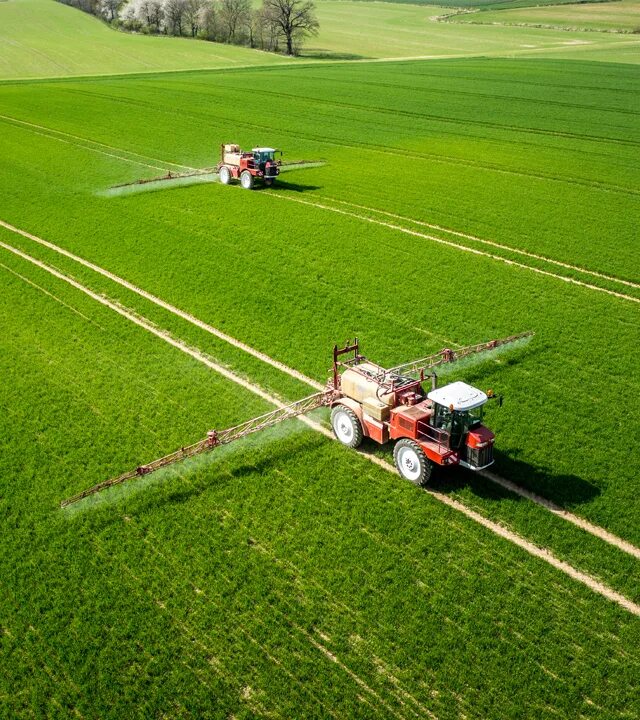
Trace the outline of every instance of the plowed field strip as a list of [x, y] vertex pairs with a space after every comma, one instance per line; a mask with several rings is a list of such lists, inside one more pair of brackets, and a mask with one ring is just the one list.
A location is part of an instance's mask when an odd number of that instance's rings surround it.
[[534, 259], [612, 282], [622, 284], [640, 290], [640, 284], [571, 264], [516, 248], [472, 235], [433, 224], [386, 211], [334, 198], [318, 196], [324, 201], [333, 202], [382, 215], [387, 217], [436, 230], [465, 239]]
[[[319, 390], [324, 389], [321, 384], [259, 351], [203, 322], [194, 316], [179, 309], [143, 290], [114, 274], [58, 246], [0, 220], [0, 226], [34, 241], [91, 269], [205, 331], [210, 333], [285, 373]], [[640, 557], [640, 549], [628, 542], [574, 514], [560, 508], [550, 501], [492, 473], [485, 473], [484, 477], [527, 499], [610, 544], [620, 550], [636, 557]], [[328, 437], [333, 437], [330, 433], [320, 426], [316, 426]], [[280, 404], [274, 398], [274, 404]]]
[[[96, 293], [73, 278], [45, 263], [12, 246], [0, 241], [0, 247], [58, 278], [147, 331], [214, 370], [226, 378], [252, 392], [268, 402], [280, 407], [285, 406], [282, 402], [255, 385], [216, 363], [200, 351], [173, 337], [169, 332], [162, 330], [145, 318], [131, 310]], [[547, 550], [539, 548], [532, 543], [504, 527], [484, 517], [456, 500], [431, 490], [424, 489], [429, 495], [522, 549], [531, 555], [544, 561], [590, 589], [594, 592], [617, 604], [634, 615], [640, 616], [640, 606], [587, 574], [560, 560]], [[301, 421], [326, 437], [333, 438], [332, 432], [307, 417], [300, 417]], [[395, 474], [395, 468], [388, 462], [372, 455], [364, 454], [360, 456]]]
[[471, 247], [435, 236], [409, 229], [402, 226], [373, 218], [351, 211], [345, 210], [324, 204], [305, 200], [280, 193], [269, 193], [268, 197], [273, 197], [321, 209], [374, 224], [409, 235], [431, 241], [466, 252], [498, 261], [510, 266], [520, 268], [594, 291], [604, 293], [617, 298], [633, 302], [640, 303], [640, 298], [604, 288], [566, 276], [558, 274]]

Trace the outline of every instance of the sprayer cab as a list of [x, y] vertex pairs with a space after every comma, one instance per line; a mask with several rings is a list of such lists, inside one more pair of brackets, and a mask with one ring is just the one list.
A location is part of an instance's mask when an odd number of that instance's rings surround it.
[[459, 464], [469, 469], [476, 470], [485, 468], [493, 463], [493, 454], [494, 434], [482, 424], [485, 405], [490, 398], [486, 393], [463, 382], [458, 381], [428, 392], [427, 398], [433, 403], [431, 422], [433, 427], [448, 434], [450, 449], [457, 452]]

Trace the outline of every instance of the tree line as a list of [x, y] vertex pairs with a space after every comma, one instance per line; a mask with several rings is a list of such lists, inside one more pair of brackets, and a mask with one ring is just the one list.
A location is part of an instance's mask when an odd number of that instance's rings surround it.
[[254, 8], [251, 0], [59, 0], [101, 18], [116, 28], [131, 32], [158, 35], [184, 36], [206, 40], [246, 46], [274, 52], [285, 52], [289, 55], [298, 54], [302, 43], [308, 36], [317, 34], [319, 27], [313, 0], [263, 0], [262, 7]]

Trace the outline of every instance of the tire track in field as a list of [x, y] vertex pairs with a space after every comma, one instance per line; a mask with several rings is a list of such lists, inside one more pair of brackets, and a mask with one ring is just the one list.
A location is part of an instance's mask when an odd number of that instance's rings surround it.
[[[426, 227], [517, 254], [612, 282], [622, 284], [633, 288], [640, 289], [640, 284], [577, 266], [533, 253], [457, 231], [389, 212], [328, 197], [319, 196], [321, 199], [384, 215], [399, 220]], [[43, 136], [102, 154], [106, 156], [144, 166], [154, 170], [164, 171], [168, 170], [167, 165], [193, 171], [197, 170], [196, 168], [153, 158], [126, 150], [43, 126], [15, 119], [9, 116], [0, 115], [0, 118], [27, 126], [38, 128], [48, 131], [44, 133], [32, 131]], [[147, 158], [160, 163], [164, 163], [163, 166], [152, 165], [133, 159], [55, 137], [54, 133], [63, 135], [112, 149], [120, 152]], [[513, 171], [497, 168], [489, 168], [511, 174], [524, 174]], [[571, 282], [572, 280], [564, 277], [564, 281]], [[606, 289], [598, 288], [605, 293]], [[549, 176], [550, 179], [559, 179]], [[638, 303], [640, 300], [633, 298]]]
[[186, 321], [231, 345], [264, 362], [298, 380], [318, 390], [324, 390], [324, 385], [274, 359], [262, 352], [202, 321], [190, 314], [166, 302], [120, 277], [68, 251], [63, 248], [0, 220], [0, 226], [22, 236], [72, 260], [90, 269]]
[[[640, 194], [638, 190], [607, 182], [539, 172], [528, 172], [509, 168], [492, 163], [476, 161], [452, 156], [438, 155], [412, 150], [412, 156], [447, 165], [455, 165], [521, 177], [565, 183], [611, 192], [634, 195]], [[344, 147], [354, 150], [365, 150], [397, 158], [399, 150], [375, 143], [362, 141], [357, 145], [335, 137], [307, 132], [296, 132], [244, 119], [240, 120], [236, 117], [222, 115], [218, 112], [218, 117], [229, 122], [262, 131], [267, 130], [271, 132], [275, 130], [295, 138], [301, 138], [337, 147]], [[171, 111], [154, 102], [84, 90], [68, 89], [66, 91], [101, 98], [113, 103], [120, 103], [126, 106], [133, 105], [168, 115], [172, 115]], [[189, 112], [183, 109], [181, 115], [200, 121], [210, 122], [211, 116], [197, 111]], [[195, 169], [188, 166], [179, 166], [184, 168]], [[508, 125], [505, 129], [512, 129]], [[276, 93], [277, 96], [285, 93]]]
[[572, 513], [562, 508], [553, 502], [543, 497], [489, 471], [485, 470], [477, 473], [483, 477], [509, 491], [535, 503], [576, 526], [639, 560], [640, 560], [640, 549], [631, 543], [622, 539], [599, 526], [593, 524], [587, 520]]
[[640, 290], [640, 284], [610, 275], [571, 264], [493, 241], [484, 239], [473, 235], [450, 229], [434, 224], [378, 209], [326, 196], [318, 196], [323, 200], [340, 204], [375, 213], [435, 230], [483, 244], [554, 265], [602, 279], [615, 283], [619, 283]]
[[[0, 226], [34, 241], [87, 267], [203, 330], [263, 361], [292, 377], [306, 383], [315, 389], [322, 390], [324, 386], [293, 369], [244, 343], [222, 332], [193, 316], [158, 298], [112, 273], [58, 246], [0, 220]], [[620, 550], [636, 557], [640, 556], [640, 549], [606, 530], [556, 505], [550, 501], [510, 481], [489, 472], [483, 476], [516, 494], [537, 504], [615, 547]], [[301, 418], [305, 422], [308, 418]], [[326, 435], [332, 437], [331, 432]]]
[[75, 148], [79, 148], [85, 150], [98, 153], [105, 156], [129, 162], [141, 166], [160, 171], [165, 171], [166, 168], [149, 164], [147, 163], [128, 158], [84, 145], [80, 143], [69, 140], [59, 137], [47, 132], [43, 132], [30, 128], [20, 128], [27, 130], [33, 134], [47, 138], [48, 140], [52, 140], [70, 145]]
[[[19, 249], [0, 241], [0, 247], [43, 270], [63, 281], [142, 328], [217, 372], [224, 377], [241, 386], [277, 407], [284, 407], [285, 403], [215, 362], [202, 352], [173, 337], [168, 331], [161, 329], [150, 321], [132, 310], [95, 292], [59, 270], [31, 256]], [[557, 558], [549, 551], [539, 547], [505, 527], [486, 518], [457, 500], [424, 487], [427, 494], [524, 550], [531, 555], [544, 561], [603, 597], [615, 603], [636, 616], [640, 616], [640, 606], [593, 577], [574, 568], [569, 564]], [[300, 421], [326, 437], [333, 439], [333, 435], [328, 429], [307, 417], [299, 416]], [[367, 459], [382, 468], [396, 474], [395, 468], [387, 461], [370, 454], [361, 454], [360, 457]]]
[[624, 293], [607, 289], [596, 285], [538, 268], [510, 259], [435, 236], [409, 229], [399, 225], [369, 217], [358, 213], [311, 201], [278, 193], [269, 193], [268, 196], [313, 207], [360, 220], [416, 237], [428, 240], [466, 252], [498, 261], [510, 266], [527, 270], [571, 284], [602, 293], [628, 301], [640, 303], [640, 299]]
[[83, 318], [85, 320], [91, 323], [93, 322], [90, 318], [75, 308], [65, 302], [54, 294], [17, 272], [13, 270], [5, 264], [0, 262], [0, 267], [31, 286], [48, 296], [72, 312]]
[[[111, 157], [136, 164], [163, 171], [168, 169], [167, 165], [187, 170], [196, 170], [196, 168], [151, 157], [133, 151], [129, 151], [121, 148], [45, 126], [25, 121], [6, 115], [0, 114], [0, 120], [18, 126], [49, 138], [63, 142]], [[113, 154], [90, 146], [95, 145], [110, 150], [162, 164], [162, 166], [152, 165], [131, 158]], [[70, 138], [81, 143], [63, 139]], [[55, 135], [62, 135], [62, 139]]]

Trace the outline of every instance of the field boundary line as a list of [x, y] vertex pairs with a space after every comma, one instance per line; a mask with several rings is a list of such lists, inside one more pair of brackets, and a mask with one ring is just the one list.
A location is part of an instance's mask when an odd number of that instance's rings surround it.
[[154, 169], [165, 170], [167, 165], [190, 170], [196, 170], [196, 168], [181, 164], [155, 158], [133, 151], [127, 150], [104, 143], [56, 129], [26, 121], [6, 115], [0, 113], [0, 120], [46, 131], [43, 135], [54, 139], [61, 140], [54, 135], [59, 135], [102, 147], [122, 153], [153, 161], [158, 163], [162, 163], [164, 167], [153, 166], [142, 163], [131, 158], [123, 157], [104, 152], [92, 147], [76, 145], [76, 146], [97, 152], [126, 161], [146, 166]]
[[210, 325], [190, 314], [168, 303], [122, 278], [87, 260], [68, 251], [63, 248], [0, 220], [0, 226], [10, 231], [20, 235], [57, 253], [69, 258], [133, 292], [156, 305], [241, 350], [294, 378], [318, 390], [324, 390], [324, 385], [260, 351]]
[[426, 227], [480, 243], [501, 249], [548, 263], [613, 282], [622, 284], [640, 290], [640, 284], [579, 266], [574, 265], [558, 260], [500, 243], [430, 223], [382, 210], [330, 197], [319, 196], [324, 200], [341, 204], [376, 213], [396, 219], [401, 220], [417, 225]]
[[[324, 389], [323, 385], [244, 343], [203, 322], [194, 316], [175, 307], [102, 268], [49, 242], [0, 220], [0, 226], [43, 245], [83, 265], [108, 278], [203, 330], [259, 359], [318, 390]], [[482, 473], [485, 478], [522, 497], [531, 501], [589, 533], [610, 544], [620, 550], [640, 559], [640, 549], [610, 532], [556, 505], [551, 501], [492, 473]], [[325, 433], [329, 438], [332, 433]]]
[[[68, 284], [179, 350], [201, 362], [221, 375], [278, 407], [286, 405], [256, 385], [214, 362], [202, 352], [173, 337], [168, 331], [162, 330], [145, 318], [83, 285], [74, 278], [12, 246], [0, 241], [0, 247], [47, 272]], [[424, 492], [451, 508], [460, 512], [497, 535], [511, 542], [533, 556], [543, 560], [549, 564], [603, 597], [615, 603], [636, 616], [640, 616], [640, 606], [593, 577], [576, 569], [569, 564], [555, 557], [550, 551], [541, 548], [510, 530], [488, 519], [460, 502], [441, 493], [425, 488]], [[307, 417], [301, 416], [300, 420], [314, 430], [331, 439], [333, 435], [328, 429]], [[388, 462], [373, 455], [360, 453], [360, 456], [395, 474], [395, 468]]]
[[508, 265], [533, 272], [591, 290], [607, 294], [631, 302], [640, 303], [640, 299], [627, 294], [611, 290], [569, 277], [538, 268], [513, 260], [435, 236], [413, 230], [394, 224], [349, 211], [323, 204], [288, 196], [281, 193], [270, 193], [269, 196], [325, 210], [374, 224], [412, 236], [428, 240], [466, 252], [498, 261]]

